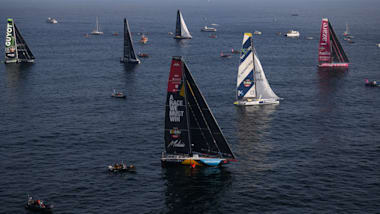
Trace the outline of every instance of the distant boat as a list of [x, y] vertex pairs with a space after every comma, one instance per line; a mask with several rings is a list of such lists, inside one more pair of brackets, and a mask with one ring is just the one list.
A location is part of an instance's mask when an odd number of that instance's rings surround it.
[[93, 35], [103, 35], [103, 32], [100, 31], [98, 20], [98, 17], [96, 17], [96, 29], [95, 29], [90, 33]]
[[118, 36], [120, 34], [117, 32], [112, 33], [113, 36]]
[[294, 30], [292, 30], [288, 31], [285, 35], [286, 37], [297, 38], [301, 35], [300, 34], [299, 32]]
[[379, 49], [380, 47], [380, 43], [379, 43], [377, 44], [376, 44]]
[[172, 58], [169, 75], [167, 93], [165, 115], [164, 144], [166, 151], [162, 153], [161, 160], [162, 167], [177, 166], [185, 166], [194, 168], [203, 166], [210, 167], [218, 167], [232, 161], [236, 161], [235, 157], [228, 144], [217, 122], [186, 64], [179, 55]]
[[143, 34], [141, 36], [140, 42], [144, 44], [146, 44], [148, 42], [148, 38]]
[[298, 16], [300, 15], [296, 13], [292, 13], [294, 14], [291, 14], [291, 16]]
[[343, 34], [345, 36], [349, 36], [350, 35], [348, 23], [346, 23], [346, 29]]
[[254, 33], [252, 34], [257, 35], [261, 35], [263, 33], [259, 31], [254, 31]]
[[122, 58], [119, 60], [123, 63], [135, 64], [139, 64], [140, 62], [136, 55], [133, 47], [133, 43], [129, 27], [128, 21], [125, 18], [124, 20], [124, 54]]
[[225, 58], [229, 58], [232, 56], [229, 54], [224, 54], [222, 51], [220, 54], [220, 57]]
[[35, 58], [28, 46], [14, 22], [12, 18], [8, 18], [7, 23], [7, 27], [5, 43], [5, 63], [30, 63], [34, 62]]
[[209, 38], [217, 38], [217, 35], [215, 34], [211, 34], [210, 33]]
[[345, 53], [332, 27], [332, 26], [327, 18], [323, 18], [322, 20], [320, 36], [319, 49], [318, 60], [319, 64], [318, 66], [322, 68], [348, 68], [349, 62], [348, 58]]
[[178, 9], [177, 13], [176, 28], [174, 39], [191, 39], [192, 37], [185, 23], [181, 12]]
[[58, 22], [56, 19], [49, 17], [48, 16], [47, 23], [53, 24], [57, 24]]
[[173, 35], [173, 32], [168, 32], [168, 35]]
[[313, 40], [315, 38], [313, 37], [309, 36], [311, 37], [306, 37], [307, 40]]
[[269, 84], [267, 80], [263, 69], [254, 47], [251, 33], [244, 33], [241, 55], [240, 56], [240, 64], [238, 70], [237, 78], [236, 95], [237, 100], [233, 103], [236, 105], [240, 105], [244, 106], [253, 105], [278, 104], [280, 98], [274, 93]]
[[375, 81], [370, 81], [367, 79], [365, 79], [365, 86], [372, 87], [380, 87], [380, 85]]
[[117, 92], [114, 88], [112, 95], [111, 93], [111, 97], [120, 98], [126, 98], [125, 94], [121, 92]]
[[142, 58], [147, 58], [150, 56], [148, 54], [144, 53], [138, 53], [138, 56]]
[[217, 31], [216, 28], [215, 28], [204, 26], [205, 27], [201, 28], [201, 31], [206, 32], [216, 32]]

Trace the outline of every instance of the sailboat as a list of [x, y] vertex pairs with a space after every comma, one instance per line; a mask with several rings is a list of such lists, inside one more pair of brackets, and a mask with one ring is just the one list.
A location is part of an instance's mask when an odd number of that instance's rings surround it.
[[258, 57], [255, 49], [253, 45], [252, 37], [252, 33], [244, 33], [242, 46], [242, 50], [240, 56], [240, 62], [238, 70], [237, 79], [237, 88], [236, 95], [237, 101], [234, 102], [235, 105], [243, 105], [241, 106], [253, 105], [278, 104], [280, 99], [273, 91], [270, 86], [267, 80], [263, 69], [260, 61]]
[[192, 37], [185, 23], [181, 12], [178, 9], [177, 13], [176, 28], [174, 39], [191, 39]]
[[14, 19], [9, 18], [7, 21], [6, 41], [5, 44], [5, 63], [33, 63], [35, 58], [25, 41], [20, 32], [16, 26], [13, 20]]
[[133, 43], [129, 27], [128, 21], [125, 18], [124, 20], [124, 55], [120, 60], [121, 62], [126, 63], [135, 64], [139, 64], [140, 62], [136, 55], [133, 47]]
[[318, 61], [319, 63], [318, 67], [323, 68], [348, 68], [349, 62], [348, 58], [343, 49], [332, 27], [332, 26], [327, 18], [322, 19], [320, 38], [319, 49]]
[[192, 76], [187, 66], [180, 56], [174, 56], [172, 59], [168, 83], [166, 105], [164, 138], [165, 152], [162, 153], [161, 161], [162, 167], [173, 166], [179, 166], [183, 165], [192, 167], [203, 166], [208, 166], [217, 167], [235, 160], [235, 157], [230, 148], [222, 132], [202, 94]]
[[349, 30], [348, 23], [346, 23], [346, 29], [343, 34], [345, 36], [349, 36], [350, 34]]
[[98, 17], [96, 17], [96, 29], [95, 29], [90, 33], [93, 35], [103, 35], [103, 31], [102, 33], [99, 28]]

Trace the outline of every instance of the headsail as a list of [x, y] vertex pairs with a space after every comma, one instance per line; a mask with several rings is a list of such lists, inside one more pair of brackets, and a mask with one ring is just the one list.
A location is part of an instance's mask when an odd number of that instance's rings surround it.
[[129, 27], [128, 21], [125, 18], [124, 20], [124, 55], [122, 59], [121, 58], [121, 62], [128, 63], [136, 64], [140, 63], [140, 61], [137, 57], [134, 50], [133, 45], [133, 43]]
[[170, 154], [181, 153], [190, 155], [194, 154], [198, 154], [231, 159], [235, 158], [232, 152], [204, 98], [197, 86], [189, 70], [180, 57], [173, 57], [169, 79], [167, 100], [166, 105], [165, 128], [165, 142], [166, 152]]
[[279, 98], [273, 91], [270, 86], [268, 81], [266, 77], [260, 61], [256, 52], [255, 48], [253, 48], [254, 54], [254, 65], [255, 75], [256, 93], [258, 98], [265, 99], [269, 99], [278, 100]]
[[13, 19], [8, 19], [7, 24], [6, 38], [5, 47], [5, 63], [35, 62], [34, 61], [35, 58], [25, 41], [21, 35], [20, 31], [19, 31], [14, 22]]
[[324, 63], [330, 64], [339, 63], [347, 63], [349, 62], [348, 58], [343, 49], [332, 27], [332, 26], [327, 18], [323, 18], [322, 21], [321, 27], [321, 31], [319, 47], [319, 54], [318, 58], [319, 64], [320, 65]]
[[178, 9], [177, 13], [176, 26], [176, 33], [174, 38], [177, 39], [191, 39], [192, 37], [186, 25], [181, 12]]

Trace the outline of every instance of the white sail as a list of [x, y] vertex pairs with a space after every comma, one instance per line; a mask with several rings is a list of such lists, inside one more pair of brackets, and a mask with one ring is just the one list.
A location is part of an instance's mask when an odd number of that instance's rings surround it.
[[256, 97], [254, 82], [254, 65], [253, 61], [252, 40], [252, 34], [250, 33], [245, 33], [243, 38], [242, 47], [240, 58], [240, 64], [238, 69], [237, 82], [237, 99], [240, 100], [248, 98], [252, 98]]
[[180, 12], [181, 32], [181, 36], [187, 38], [192, 38], [192, 37], [186, 25], [181, 12]]
[[255, 76], [255, 80], [257, 97], [263, 99], [272, 99], [276, 100], [280, 98], [274, 93], [269, 84], [267, 80], [260, 61], [254, 48], [253, 52], [254, 51]]

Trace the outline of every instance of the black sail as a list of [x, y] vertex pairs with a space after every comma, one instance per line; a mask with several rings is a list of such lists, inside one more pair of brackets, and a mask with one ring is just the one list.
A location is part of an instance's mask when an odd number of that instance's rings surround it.
[[219, 157], [233, 159], [235, 158], [222, 132], [207, 104], [201, 92], [197, 86], [190, 72], [185, 63], [184, 64], [184, 74], [186, 82], [186, 93], [188, 109], [188, 113], [190, 121], [190, 135], [192, 146], [191, 148], [193, 153], [198, 152], [196, 153], [206, 154]]
[[343, 49], [331, 25], [329, 21], [329, 27], [330, 37], [332, 44], [332, 51], [331, 55], [333, 63], [334, 62], [347, 63], [349, 62], [348, 58]]
[[170, 71], [168, 83], [166, 103], [165, 118], [165, 128], [164, 132], [165, 146], [166, 153], [171, 154], [181, 154], [190, 155], [191, 153], [189, 130], [187, 111], [187, 107], [186, 105], [187, 101], [186, 97], [184, 79], [185, 77], [183, 73], [184, 68], [184, 64], [180, 57], [173, 57]]
[[14, 23], [15, 32], [16, 36], [17, 46], [18, 58], [20, 62], [27, 62], [31, 60], [34, 60], [35, 58], [25, 41], [21, 35], [20, 31], [18, 29]]
[[181, 37], [181, 25], [180, 16], [180, 12], [178, 9], [177, 14], [176, 25], [176, 29], [175, 36], [177, 37]]
[[125, 18], [124, 21], [124, 62], [137, 62], [139, 61], [137, 57], [136, 56], [133, 46], [133, 44], [129, 27], [128, 21]]

